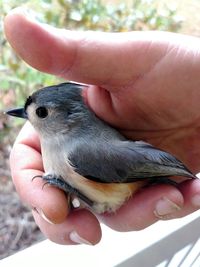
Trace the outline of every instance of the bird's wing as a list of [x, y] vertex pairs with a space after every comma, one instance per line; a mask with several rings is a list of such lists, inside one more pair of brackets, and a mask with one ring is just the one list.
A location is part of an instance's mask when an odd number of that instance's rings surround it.
[[141, 142], [121, 141], [115, 144], [111, 143], [101, 144], [93, 146], [92, 144], [80, 144], [69, 156], [69, 160], [77, 172], [87, 178], [98, 182], [107, 183], [127, 183], [141, 180], [145, 178], [160, 177], [174, 176], [174, 175], [194, 178], [191, 172], [178, 160], [173, 156], [166, 152], [159, 150], [147, 143]]

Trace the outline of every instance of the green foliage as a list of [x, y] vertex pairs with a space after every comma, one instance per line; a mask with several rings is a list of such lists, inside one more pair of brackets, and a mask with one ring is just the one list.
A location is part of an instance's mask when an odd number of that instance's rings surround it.
[[[47, 23], [57, 27], [71, 29], [84, 30], [107, 31], [117, 32], [121, 31], [144, 30], [160, 30], [177, 31], [181, 25], [176, 16], [176, 10], [172, 10], [167, 6], [159, 10], [154, 0], [138, 0], [128, 1], [118, 4], [109, 3], [109, 1], [93, 0], [45, 0], [39, 1], [35, 0], [29, 1], [21, 0], [17, 1], [11, 0], [4, 1], [0, 0], [0, 8], [1, 14], [5, 15], [13, 8], [22, 5], [28, 9], [35, 10], [30, 15], [35, 16], [39, 21]], [[1, 44], [0, 51], [0, 69], [1, 73], [0, 80], [0, 98], [3, 98], [13, 90], [14, 94], [10, 101], [0, 101], [0, 109], [7, 105], [21, 105], [26, 97], [34, 90], [44, 86], [50, 85], [58, 82], [61, 80], [51, 75], [41, 73], [29, 67], [16, 56], [14, 52], [9, 46], [3, 34], [3, 27], [1, 23], [0, 28], [0, 40]], [[6, 97], [7, 100], [10, 98]]]

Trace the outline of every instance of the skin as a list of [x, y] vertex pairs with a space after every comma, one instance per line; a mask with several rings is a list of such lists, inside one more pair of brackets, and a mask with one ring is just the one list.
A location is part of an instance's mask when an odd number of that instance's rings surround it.
[[[5, 18], [5, 33], [8, 41], [20, 57], [30, 65], [41, 71], [60, 76], [73, 81], [90, 84], [84, 96], [88, 105], [98, 116], [119, 129], [126, 136], [131, 139], [143, 140], [174, 154], [181, 160], [195, 173], [200, 172], [200, 111], [199, 107], [200, 99], [200, 80], [199, 76], [200, 68], [200, 39], [193, 37], [164, 32], [141, 32], [119, 33], [72, 32], [40, 24], [32, 19], [23, 11], [17, 8]], [[58, 189], [48, 186], [42, 189], [43, 181], [39, 179], [31, 180], [33, 176], [43, 172], [42, 160], [40, 152], [40, 143], [36, 133], [30, 124], [26, 123], [19, 135], [12, 150], [10, 162], [13, 180], [17, 190], [23, 201], [27, 202], [32, 207], [37, 208], [38, 212], [33, 212], [36, 222], [45, 235], [53, 241], [62, 244], [75, 244], [70, 238], [70, 233], [75, 231], [80, 236], [92, 244], [98, 243], [101, 238], [100, 220], [112, 228], [119, 231], [130, 231], [143, 229], [154, 223], [159, 219], [171, 219], [185, 216], [200, 208], [200, 183], [199, 179], [183, 182], [176, 188], [170, 185], [157, 185], [141, 190], [114, 214], [105, 214], [97, 218], [87, 210], [77, 210], [70, 213], [65, 195]], [[166, 200], [173, 204], [173, 209], [161, 216], [155, 213], [158, 202]], [[41, 209], [45, 215], [52, 223], [47, 222], [41, 214]], [[175, 209], [176, 204], [180, 209]]]

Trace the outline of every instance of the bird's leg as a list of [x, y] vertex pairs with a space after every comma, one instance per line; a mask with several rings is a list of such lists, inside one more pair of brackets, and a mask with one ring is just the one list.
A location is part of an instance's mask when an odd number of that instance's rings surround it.
[[76, 196], [77, 198], [81, 200], [89, 206], [92, 207], [94, 204], [94, 202], [83, 194], [80, 191], [73, 187], [65, 181], [63, 180], [61, 176], [58, 176], [50, 174], [47, 174], [42, 176], [36, 176], [32, 178], [34, 179], [38, 177], [38, 178], [42, 178], [42, 179], [47, 182], [43, 185], [43, 189], [46, 184], [49, 184], [58, 188], [62, 190], [71, 196], [72, 195]]

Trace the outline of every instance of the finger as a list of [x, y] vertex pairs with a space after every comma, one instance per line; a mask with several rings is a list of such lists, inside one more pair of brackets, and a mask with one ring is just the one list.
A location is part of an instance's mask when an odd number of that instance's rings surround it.
[[143, 189], [137, 193], [122, 207], [116, 213], [111, 215], [107, 214], [99, 217], [101, 220], [110, 227], [118, 231], [127, 231], [140, 230], [145, 228], [149, 226], [159, 220], [166, 220], [178, 217], [177, 216], [177, 212], [182, 209], [184, 204], [184, 200], [182, 195], [175, 187], [168, 185], [157, 185], [147, 188]]
[[184, 198], [184, 209], [180, 210], [177, 214], [177, 217], [183, 217], [199, 209], [200, 209], [200, 180], [198, 179], [194, 179], [192, 180], [188, 180], [184, 182], [179, 185], [179, 189], [182, 194]]
[[[129, 85], [131, 83], [143, 74], [151, 69], [153, 65], [163, 57], [167, 50], [169, 37], [167, 32], [161, 37], [162, 33], [159, 34], [146, 32], [122, 33], [79, 32], [57, 29], [37, 22], [24, 12], [24, 10], [19, 8], [14, 10], [5, 18], [4, 25], [5, 33], [8, 40], [17, 53], [29, 64], [38, 70], [62, 76], [68, 79], [90, 84], [94, 84], [104, 86], [108, 85], [114, 87]], [[150, 45], [157, 40], [152, 48]]]
[[15, 143], [16, 144], [21, 143], [28, 146], [32, 148], [40, 153], [41, 152], [41, 148], [39, 138], [37, 133], [29, 121], [27, 121], [24, 125], [17, 137]]
[[35, 212], [33, 214], [36, 222], [39, 227], [46, 237], [52, 241], [59, 244], [82, 244], [95, 245], [100, 241], [101, 237], [101, 228], [99, 222], [93, 214], [86, 210], [76, 210], [78, 211], [71, 212], [67, 218], [63, 223], [59, 224], [50, 224]]
[[[30, 18], [30, 14], [27, 15], [23, 10], [18, 8], [10, 13], [5, 19], [4, 26], [6, 36], [11, 45], [20, 56], [29, 64], [38, 70], [57, 75], [76, 81], [89, 84], [98, 85], [98, 87], [93, 86], [89, 90], [86, 97], [88, 104], [95, 112], [99, 116], [116, 125], [121, 124], [127, 116], [125, 115], [122, 120], [119, 111], [116, 117], [115, 110], [118, 96], [111, 98], [107, 91], [99, 87], [104, 87], [109, 90], [117, 91], [117, 88], [124, 88], [128, 87], [152, 68], [153, 65], [160, 60], [165, 53], [168, 47], [168, 40], [161, 45], [161, 39], [164, 41], [165, 37], [161, 38], [155, 34], [137, 32], [131, 33], [118, 33], [75, 32], [57, 29], [44, 24], [39, 23]], [[152, 48], [151, 46], [153, 40], [153, 39], [158, 40]], [[120, 100], [121, 103], [126, 102]], [[148, 48], [151, 47], [151, 52]]]
[[68, 206], [66, 197], [64, 193], [60, 190], [54, 187], [48, 186], [43, 187], [44, 181], [40, 178], [32, 180], [34, 176], [43, 174], [43, 167], [41, 155], [39, 151], [39, 143], [37, 135], [33, 129], [30, 124], [26, 124], [23, 129], [22, 129], [12, 150], [10, 158], [11, 173], [13, 178], [14, 183], [19, 194], [23, 201], [27, 203], [32, 207], [36, 209], [46, 218], [50, 221], [57, 223], [63, 222], [66, 218], [68, 213]]

